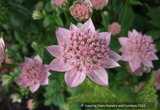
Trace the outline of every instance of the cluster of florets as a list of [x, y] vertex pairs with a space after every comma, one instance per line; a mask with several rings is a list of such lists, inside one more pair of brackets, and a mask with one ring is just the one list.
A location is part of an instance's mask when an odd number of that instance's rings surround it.
[[78, 21], [86, 21], [92, 14], [92, 10], [93, 12], [91, 4], [89, 2], [83, 1], [74, 1], [73, 5], [70, 7], [70, 11], [72, 16]]

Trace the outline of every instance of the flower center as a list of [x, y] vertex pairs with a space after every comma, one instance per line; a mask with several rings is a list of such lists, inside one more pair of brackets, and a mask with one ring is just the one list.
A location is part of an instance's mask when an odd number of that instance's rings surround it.
[[42, 65], [35, 61], [36, 62], [33, 62], [27, 63], [25, 67], [23, 67], [23, 70], [21, 78], [24, 79], [25, 82], [28, 83], [32, 83], [33, 80], [33, 82], [37, 80], [41, 80], [41, 77], [44, 73]]
[[64, 63], [69, 63], [69, 64], [74, 67], [72, 69], [76, 71], [85, 71], [90, 72], [90, 71], [99, 69], [99, 66], [102, 66], [103, 68], [102, 62], [108, 59], [109, 59], [109, 54], [110, 50], [106, 45], [106, 39], [104, 38], [100, 38], [98, 32], [92, 33], [90, 29], [84, 29], [82, 32], [81, 29], [78, 29], [73, 31], [73, 29], [70, 33], [69, 36], [66, 37], [67, 41], [67, 43], [61, 43], [61, 48], [63, 52], [62, 51], [61, 57], [61, 61]]

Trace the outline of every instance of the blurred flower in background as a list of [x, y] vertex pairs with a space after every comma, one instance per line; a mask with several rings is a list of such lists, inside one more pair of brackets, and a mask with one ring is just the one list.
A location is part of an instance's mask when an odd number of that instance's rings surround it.
[[37, 105], [35, 100], [33, 99], [29, 99], [27, 102], [27, 108], [30, 110], [31, 110], [35, 109]]
[[1, 64], [3, 61], [5, 57], [7, 50], [5, 50], [5, 44], [3, 38], [1, 36], [0, 41], [0, 67], [1, 65]]
[[12, 102], [17, 102], [21, 103], [22, 99], [21, 100], [21, 95], [18, 93], [14, 93], [10, 95], [10, 97], [12, 100]]
[[108, 4], [108, 0], [90, 0], [94, 8], [97, 10], [101, 9]]
[[152, 75], [155, 73], [157, 73], [156, 77], [155, 78], [155, 88], [158, 90], [160, 90], [160, 69], [156, 70], [158, 71], [152, 71], [152, 72], [151, 76]]
[[121, 24], [120, 26], [117, 22], [113, 22], [110, 26], [109, 24], [109, 33], [110, 31], [112, 35], [115, 35], [120, 33], [121, 29]]
[[57, 8], [58, 8], [65, 4], [66, 2], [67, 4], [67, 0], [51, 0], [51, 4]]

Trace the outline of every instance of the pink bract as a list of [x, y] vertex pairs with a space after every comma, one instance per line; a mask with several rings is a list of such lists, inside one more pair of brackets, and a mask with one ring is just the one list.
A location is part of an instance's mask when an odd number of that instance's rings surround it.
[[114, 22], [110, 25], [109, 26], [109, 33], [110, 31], [112, 35], [114, 35], [119, 34], [121, 30], [121, 26], [116, 22]]
[[108, 86], [108, 77], [107, 73], [104, 68], [112, 68], [120, 66], [117, 62], [117, 61], [121, 59], [121, 56], [120, 56], [111, 50], [108, 46], [110, 42], [110, 38], [111, 34], [110, 32], [103, 32], [99, 33], [96, 31], [91, 19], [90, 17], [89, 20], [83, 24], [81, 28], [77, 28], [74, 24], [71, 23], [71, 25], [70, 30], [69, 30], [62, 28], [58, 28], [56, 32], [57, 38], [60, 44], [61, 45], [52, 45], [45, 48], [53, 55], [53, 56], [58, 57], [52, 61], [49, 66], [49, 69], [52, 70], [56, 71], [65, 72], [66, 70], [65, 76], [65, 80], [70, 88], [75, 87], [82, 83], [85, 79], [86, 75], [93, 81], [101, 85]]
[[93, 6], [96, 10], [102, 9], [104, 6], [108, 4], [108, 0], [90, 0]]
[[160, 90], [160, 69], [156, 70], [158, 71], [152, 71], [152, 76], [154, 73], [158, 73], [157, 74], [155, 78], [155, 86], [157, 90]]
[[3, 38], [1, 36], [0, 41], [0, 67], [1, 65], [1, 64], [3, 61], [5, 57], [7, 50], [5, 50], [5, 44]]
[[121, 37], [120, 36], [119, 41], [122, 46], [122, 48], [118, 51], [120, 51], [124, 54], [122, 54], [122, 58], [121, 60], [129, 62], [129, 65], [132, 71], [133, 72], [137, 70], [141, 65], [142, 64], [147, 67], [151, 67], [153, 68], [152, 60], [156, 60], [160, 59], [155, 55], [155, 51], [156, 53], [157, 51], [154, 44], [152, 44], [153, 40], [152, 40], [151, 36], [143, 35], [140, 33], [138, 33], [134, 28], [132, 32], [129, 31], [128, 36], [130, 37], [126, 38], [128, 37]]
[[38, 54], [34, 59], [34, 60], [27, 57], [25, 57], [25, 62], [23, 63], [19, 63], [18, 66], [20, 70], [21, 72], [22, 70], [22, 74], [21, 74], [16, 78], [15, 82], [22, 84], [20, 86], [20, 88], [24, 88], [30, 86], [30, 89], [33, 94], [40, 86], [41, 85], [48, 85], [48, 76], [51, 75], [48, 71], [48, 65], [42, 65], [42, 61], [40, 57], [39, 56]]

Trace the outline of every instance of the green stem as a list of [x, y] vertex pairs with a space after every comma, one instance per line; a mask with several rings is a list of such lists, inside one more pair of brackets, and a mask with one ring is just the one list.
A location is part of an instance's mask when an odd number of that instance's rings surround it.
[[12, 64], [2, 63], [1, 65], [6, 68], [13, 68], [17, 66], [18, 65]]
[[70, 26], [70, 22], [67, 15], [65, 11], [64, 10], [64, 14], [66, 18], [69, 28]]

